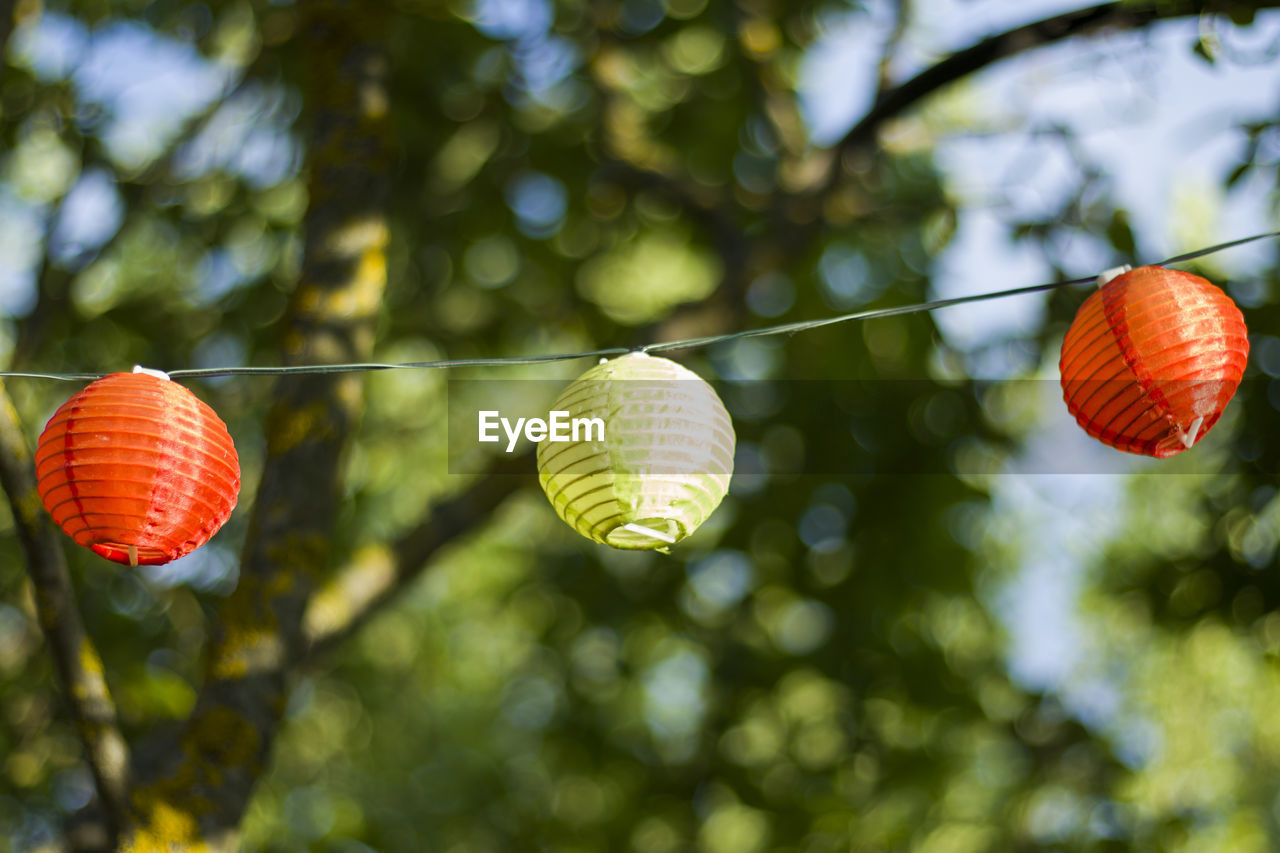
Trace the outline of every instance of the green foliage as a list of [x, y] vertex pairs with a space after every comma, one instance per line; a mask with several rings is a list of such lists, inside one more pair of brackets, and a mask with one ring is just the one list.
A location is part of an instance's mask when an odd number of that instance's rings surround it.
[[[680, 353], [681, 361], [718, 386], [739, 435], [738, 475], [721, 509], [671, 555], [615, 552], [579, 537], [556, 517], [529, 470], [500, 509], [446, 549], [381, 613], [294, 685], [281, 735], [243, 823], [247, 851], [589, 850], [678, 851], [1266, 849], [1277, 823], [1280, 588], [1274, 579], [1280, 524], [1276, 486], [1280, 339], [1255, 334], [1255, 361], [1210, 461], [1215, 473], [1135, 479], [1117, 539], [1088, 581], [1082, 604], [1090, 659], [1073, 681], [1106, 684], [1120, 710], [1102, 722], [1012, 679], [993, 592], [1036, 546], [991, 512], [992, 478], [1039, 422], [1027, 388], [971, 381], [927, 314]], [[377, 358], [386, 361], [527, 354], [635, 344], [922, 300], [930, 294], [931, 261], [952, 239], [958, 217], [927, 140], [906, 132], [854, 152], [828, 187], [829, 156], [807, 137], [795, 91], [799, 64], [815, 33], [850, 3], [564, 2], [539, 26], [490, 21], [465, 2], [397, 4], [388, 61], [396, 157], [386, 300], [378, 320]], [[67, 2], [44, 11], [91, 40], [125, 24], [238, 81], [144, 144], [111, 135], [129, 107], [94, 94], [77, 74], [43, 71], [12, 44], [0, 91], [0, 206], [48, 241], [32, 268], [36, 297], [0, 320], [0, 339], [14, 369], [65, 372], [279, 363], [279, 327], [302, 257], [308, 89], [298, 3]], [[231, 590], [263, 459], [270, 379], [243, 377], [192, 384], [231, 426], [247, 484], [232, 522], [197, 556], [165, 571], [128, 572], [67, 545], [86, 625], [100, 647], [126, 735], [160, 731], [192, 711], [215, 609]], [[50, 674], [7, 508], [0, 538], [0, 827], [14, 850], [36, 850], [90, 803], [91, 784]], [[363, 419], [346, 461], [342, 513], [326, 544], [327, 573], [376, 554], [471, 480], [448, 470], [446, 433], [458, 417], [439, 371], [368, 374]], [[1014, 236], [1046, 241], [1075, 226], [1127, 259], [1141, 242], [1129, 213], [1110, 204], [1105, 178], [1082, 173], [1066, 215], [1014, 228]], [[93, 244], [59, 251], [50, 233], [74, 186], [105, 175], [121, 220]], [[68, 386], [15, 379], [8, 388], [33, 438]], [[1075, 304], [1056, 294], [1028, 351], [1050, 353]], [[459, 373], [468, 378], [572, 379], [581, 363]], [[1275, 328], [1274, 272], [1266, 273], [1249, 318], [1254, 329]], [[1226, 189], [1253, 169], [1273, 127], [1251, 127], [1249, 155]]]

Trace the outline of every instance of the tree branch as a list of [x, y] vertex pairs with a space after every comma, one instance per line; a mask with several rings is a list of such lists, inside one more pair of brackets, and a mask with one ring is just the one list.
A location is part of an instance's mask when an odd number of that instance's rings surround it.
[[24, 551], [38, 616], [72, 720], [81, 739], [112, 839], [129, 824], [129, 750], [117, 724], [116, 710], [105, 680], [101, 659], [81, 620], [58, 532], [54, 529], [37, 493], [33, 461], [14, 407], [0, 382], [0, 482], [8, 496], [20, 541]]
[[[826, 177], [817, 194], [822, 197], [829, 195], [841, 178], [847, 156], [852, 152], [875, 145], [878, 132], [885, 121], [899, 115], [933, 93], [1002, 59], [1072, 37], [1106, 28], [1135, 29], [1159, 19], [1179, 17], [1209, 11], [1208, 4], [1186, 0], [1149, 0], [1143, 3], [1129, 2], [1107, 3], [1055, 16], [989, 37], [944, 59], [896, 87], [882, 93], [870, 109], [833, 148], [834, 154]], [[1260, 8], [1280, 5], [1280, 0], [1260, 0], [1252, 5]]]
[[314, 595], [307, 610], [306, 627], [308, 643], [307, 664], [326, 657], [397, 599], [401, 592], [423, 574], [431, 558], [444, 547], [465, 537], [489, 520], [494, 512], [521, 484], [513, 478], [527, 475], [532, 461], [528, 453], [503, 460], [492, 466], [460, 494], [432, 506], [423, 519], [391, 545], [366, 548]]

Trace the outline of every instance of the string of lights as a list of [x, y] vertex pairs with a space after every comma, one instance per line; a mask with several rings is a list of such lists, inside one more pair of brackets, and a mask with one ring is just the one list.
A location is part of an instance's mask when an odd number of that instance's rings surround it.
[[[1096, 281], [1096, 276], [1091, 276], [927, 301], [899, 306], [859, 311], [833, 316], [709, 336], [656, 343], [635, 347], [611, 347], [584, 351], [512, 357], [468, 358], [393, 363], [373, 362], [313, 365], [271, 366], [240, 366], [180, 369], [166, 372], [173, 379], [266, 375], [273, 376], [334, 374], [402, 369], [446, 369], [526, 365], [623, 355], [630, 352], [658, 353], [700, 348], [739, 339], [793, 334], [837, 324], [915, 314], [953, 306], [1035, 293], [1064, 287], [1090, 284]], [[1161, 266], [1183, 263], [1263, 240], [1280, 237], [1280, 231], [1270, 231], [1220, 243], [1168, 258], [1154, 265]], [[66, 381], [92, 381], [109, 374], [102, 373], [55, 373], [0, 371], [0, 377], [44, 379]]]

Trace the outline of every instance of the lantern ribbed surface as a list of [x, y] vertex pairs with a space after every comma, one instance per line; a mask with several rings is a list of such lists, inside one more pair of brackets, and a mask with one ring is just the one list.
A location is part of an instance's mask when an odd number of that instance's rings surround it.
[[1101, 287], [1082, 304], [1064, 340], [1060, 363], [1064, 399], [1071, 413], [1088, 434], [1119, 450], [1163, 458], [1192, 447], [1216, 423], [1242, 379], [1249, 348], [1244, 320], [1234, 302], [1220, 289], [1197, 275], [1148, 265], [1122, 274]]
[[561, 393], [552, 410], [569, 412], [569, 418], [600, 418], [605, 424], [603, 440], [593, 433], [588, 440], [539, 443], [537, 455], [540, 483], [558, 514], [583, 536], [623, 550], [662, 549], [683, 539], [705, 521], [727, 493], [732, 473], [735, 439], [730, 417], [712, 387], [695, 374], [668, 359], [633, 353], [592, 367]]
[[116, 373], [93, 382], [62, 405], [51, 418], [40, 437], [35, 457], [39, 496], [57, 524], [78, 543], [115, 562], [132, 565], [158, 565], [176, 559], [205, 543], [229, 517], [238, 497], [240, 474], [237, 453], [225, 426], [211, 408], [178, 383], [143, 373]]

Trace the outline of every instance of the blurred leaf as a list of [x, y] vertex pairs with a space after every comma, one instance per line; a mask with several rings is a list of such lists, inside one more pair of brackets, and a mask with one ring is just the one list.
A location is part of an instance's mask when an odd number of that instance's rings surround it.
[[1126, 210], [1117, 209], [1112, 214], [1106, 233], [1107, 238], [1120, 256], [1133, 259], [1137, 254], [1135, 239]]
[[677, 232], [665, 230], [645, 233], [584, 264], [578, 276], [578, 286], [583, 295], [599, 306], [609, 317], [620, 323], [636, 324], [657, 319], [680, 303], [704, 299], [715, 289], [721, 265], [712, 255], [691, 244]]
[[1254, 164], [1251, 162], [1242, 162], [1233, 168], [1224, 181], [1224, 187], [1228, 189], [1232, 189], [1247, 175]]
[[1211, 65], [1215, 63], [1217, 50], [1214, 44], [1212, 44], [1210, 39], [1203, 37], [1199, 37], [1194, 43], [1192, 49], [1192, 53], [1207, 63]]

